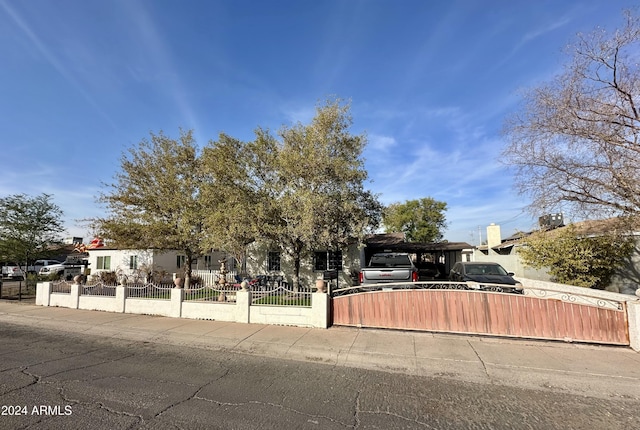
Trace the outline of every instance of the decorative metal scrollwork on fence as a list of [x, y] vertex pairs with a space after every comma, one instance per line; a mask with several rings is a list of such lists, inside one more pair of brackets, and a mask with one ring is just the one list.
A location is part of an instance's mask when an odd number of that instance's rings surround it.
[[157, 285], [150, 283], [146, 283], [148, 284], [127, 285], [127, 296], [132, 298], [136, 298], [161, 299], [169, 300], [171, 296], [171, 290], [173, 289], [173, 285], [169, 284], [165, 286], [163, 285]]
[[331, 291], [331, 295], [334, 297], [357, 293], [366, 292], [392, 290], [459, 290], [480, 291], [504, 293], [515, 294], [522, 294], [523, 292], [519, 286], [515, 286], [498, 284], [488, 284], [466, 283], [443, 281], [427, 281], [423, 282], [384, 283], [378, 284], [366, 284], [353, 287], [349, 287]]
[[601, 308], [620, 310], [624, 309], [623, 303], [617, 301], [600, 298], [587, 295], [573, 294], [565, 292], [542, 289], [527, 288], [525, 291], [525, 295], [539, 298], [550, 299], [554, 299], [570, 303], [584, 304]]
[[107, 285], [102, 282], [98, 282], [98, 283], [90, 285], [85, 285], [81, 287], [80, 294], [83, 295], [99, 296], [116, 297], [116, 285]]

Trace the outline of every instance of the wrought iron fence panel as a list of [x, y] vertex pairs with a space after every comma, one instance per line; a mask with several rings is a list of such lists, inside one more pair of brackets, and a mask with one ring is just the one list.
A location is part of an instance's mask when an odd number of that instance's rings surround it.
[[52, 285], [51, 292], [53, 293], [66, 294], [70, 294], [71, 290], [71, 283], [66, 281], [61, 281], [57, 282], [53, 282]]
[[134, 298], [139, 298], [158, 299], [169, 300], [171, 295], [171, 290], [175, 287], [171, 284], [166, 284], [164, 285], [160, 284], [156, 285], [154, 284], [149, 283], [145, 284], [131, 284], [127, 285], [128, 292], [127, 297]]
[[90, 296], [97, 296], [116, 297], [116, 285], [108, 285], [102, 282], [98, 282], [98, 283], [90, 285], [85, 285], [81, 287], [80, 293], [81, 295]]
[[286, 306], [311, 307], [312, 293], [312, 287], [299, 287], [297, 291], [286, 286], [284, 285], [270, 288], [259, 286], [252, 288], [252, 305], [277, 306]]

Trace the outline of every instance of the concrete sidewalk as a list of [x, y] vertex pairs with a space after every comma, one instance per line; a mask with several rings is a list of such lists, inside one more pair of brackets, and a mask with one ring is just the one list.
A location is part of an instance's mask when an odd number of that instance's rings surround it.
[[196, 320], [36, 306], [32, 304], [0, 301], [0, 324], [13, 324], [36, 327], [77, 336], [100, 336], [135, 341], [153, 342], [320, 363], [434, 377], [441, 377], [480, 383], [500, 384], [602, 397], [621, 396], [640, 400], [640, 355], [629, 348], [567, 343], [415, 332], [337, 327], [318, 329]]

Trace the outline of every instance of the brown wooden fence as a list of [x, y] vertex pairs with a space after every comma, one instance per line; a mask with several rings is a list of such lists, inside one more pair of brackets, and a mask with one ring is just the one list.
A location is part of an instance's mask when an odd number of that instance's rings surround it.
[[457, 290], [394, 290], [369, 292], [340, 296], [332, 298], [333, 325], [402, 329], [546, 339], [553, 339], [627, 345], [629, 340], [626, 310], [624, 303], [617, 309], [514, 294], [479, 291]]

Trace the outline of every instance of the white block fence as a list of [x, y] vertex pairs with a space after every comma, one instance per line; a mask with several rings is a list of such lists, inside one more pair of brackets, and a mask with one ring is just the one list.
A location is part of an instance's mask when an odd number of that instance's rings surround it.
[[79, 294], [83, 286], [76, 284], [71, 285], [70, 293], [60, 293], [52, 292], [52, 282], [45, 282], [37, 284], [36, 297], [36, 305], [124, 313], [154, 315], [178, 318], [201, 319], [245, 323], [299, 326], [304, 327], [325, 328], [329, 327], [330, 301], [326, 292], [311, 292], [311, 307], [286, 306], [251, 305], [252, 291], [236, 291], [236, 302], [214, 302], [184, 301], [185, 290], [177, 288], [170, 289], [170, 299], [139, 298], [127, 297], [127, 286], [117, 286], [115, 296], [92, 296]]

